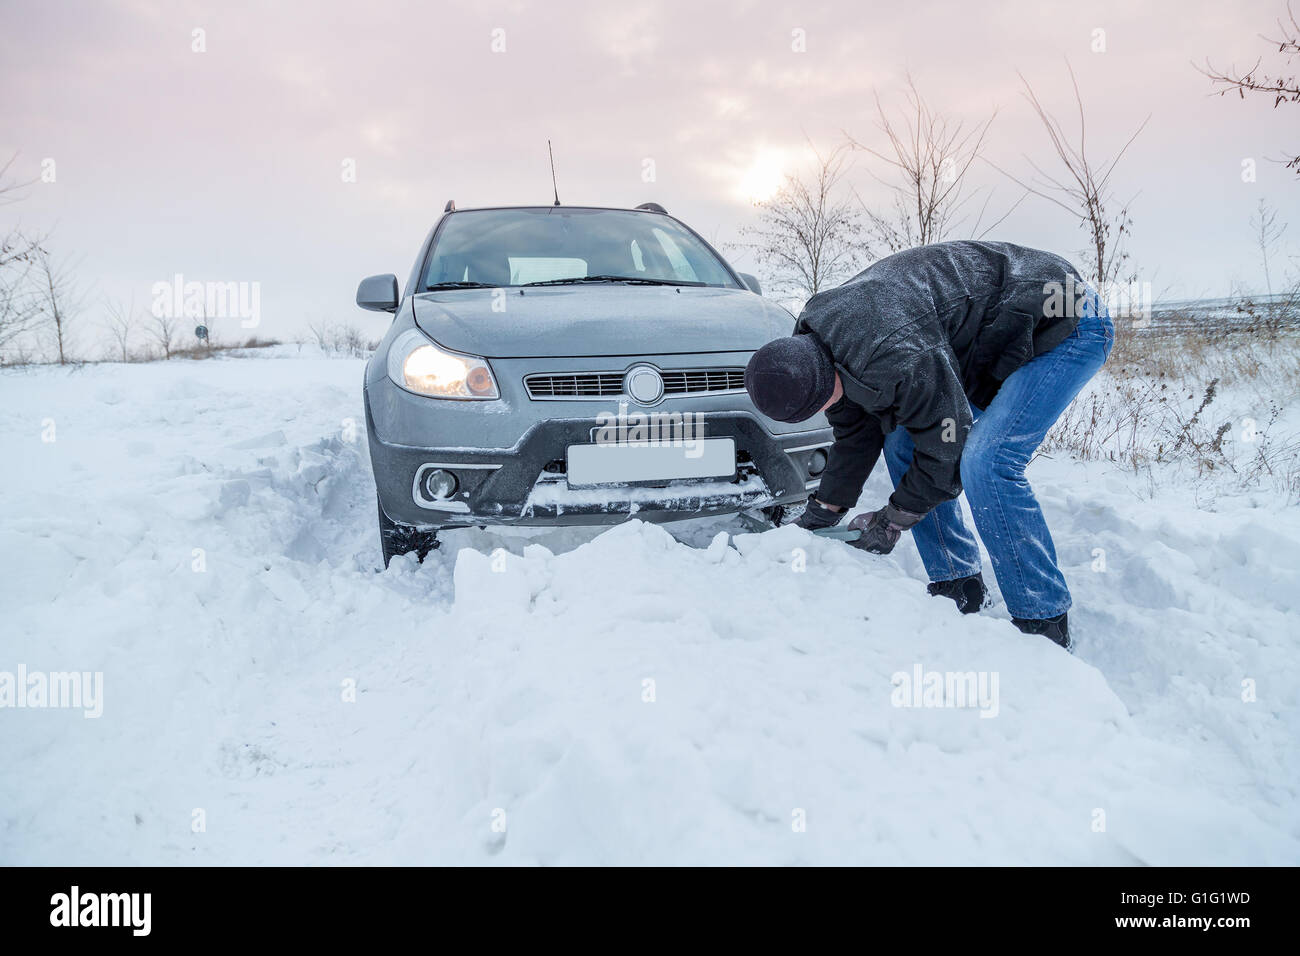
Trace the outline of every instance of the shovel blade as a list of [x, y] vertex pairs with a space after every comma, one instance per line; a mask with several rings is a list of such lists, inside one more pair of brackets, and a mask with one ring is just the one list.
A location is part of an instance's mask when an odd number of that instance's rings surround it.
[[861, 537], [862, 531], [845, 527], [832, 526], [826, 528], [816, 529], [812, 531], [814, 535], [831, 539], [848, 542], [856, 541]]

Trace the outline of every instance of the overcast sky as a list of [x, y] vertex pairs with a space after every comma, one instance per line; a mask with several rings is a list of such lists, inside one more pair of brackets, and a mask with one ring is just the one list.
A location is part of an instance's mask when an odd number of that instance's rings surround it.
[[[1246, 66], [1273, 53], [1259, 34], [1274, 35], [1282, 0], [1174, 0], [930, 2], [597, 2], [261, 3], [130, 0], [88, 3], [0, 1], [0, 157], [18, 152], [12, 175], [33, 180], [52, 159], [55, 181], [31, 185], [24, 202], [0, 208], [0, 222], [53, 231], [53, 250], [74, 259], [93, 294], [150, 303], [150, 286], [181, 272], [187, 280], [260, 282], [263, 334], [293, 336], [310, 320], [355, 321], [376, 336], [386, 320], [353, 306], [356, 281], [373, 272], [408, 273], [418, 245], [450, 197], [464, 206], [551, 201], [546, 139], [553, 139], [561, 200], [570, 204], [631, 205], [653, 199], [721, 246], [755, 218], [752, 202], [807, 163], [806, 140], [832, 148], [845, 133], [879, 146], [871, 94], [898, 105], [908, 71], [934, 108], [974, 123], [997, 109], [987, 155], [1002, 169], [1028, 176], [1027, 154], [1043, 165], [1052, 161], [1042, 129], [1019, 93], [1018, 70], [1063, 118], [1073, 109], [1065, 59], [1076, 71], [1089, 116], [1089, 145], [1099, 157], [1114, 151], [1149, 113], [1152, 119], [1115, 174], [1117, 192], [1134, 200], [1133, 264], [1161, 298], [1219, 295], [1264, 282], [1247, 223], [1261, 196], [1291, 222], [1290, 253], [1300, 248], [1300, 178], [1273, 161], [1299, 145], [1300, 107], [1216, 97], [1192, 61]], [[1031, 197], [989, 237], [1049, 248], [1078, 260], [1084, 236], [1058, 207]], [[1014, 202], [1019, 189], [988, 166], [977, 177], [994, 188], [990, 214]], [[861, 154], [852, 174], [868, 198], [879, 197], [869, 171], [887, 172]], [[1242, 182], [1242, 161], [1257, 161], [1256, 182]], [[356, 182], [343, 181], [348, 160], [355, 162]]]

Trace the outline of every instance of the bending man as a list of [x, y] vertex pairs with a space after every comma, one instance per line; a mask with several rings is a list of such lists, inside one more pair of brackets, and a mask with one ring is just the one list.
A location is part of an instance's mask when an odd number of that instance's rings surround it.
[[794, 335], [768, 343], [754, 354], [745, 372], [745, 386], [760, 412], [779, 421], [798, 422], [824, 410], [836, 436], [819, 488], [798, 523], [808, 529], [834, 525], [855, 503], [882, 450], [895, 488], [886, 506], [849, 523], [864, 532], [855, 545], [873, 553], [890, 553], [903, 531], [910, 530], [931, 581], [929, 593], [952, 598], [965, 614], [978, 610], [986, 601], [979, 548], [955, 500], [964, 489], [1007, 607], [1019, 629], [1070, 646], [1067, 614], [1072, 602], [1042, 512], [1025, 477], [1026, 465], [1054, 422], [1103, 364], [1113, 344], [1114, 327], [1099, 299], [1067, 261], [1053, 254], [1005, 243], [957, 240], [910, 249], [882, 259], [841, 286], [812, 296], [798, 319]]

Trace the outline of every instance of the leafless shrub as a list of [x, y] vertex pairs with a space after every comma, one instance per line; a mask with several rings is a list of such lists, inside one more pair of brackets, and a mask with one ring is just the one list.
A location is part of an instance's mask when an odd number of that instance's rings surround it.
[[314, 342], [322, 352], [345, 355], [353, 357], [364, 357], [378, 347], [378, 341], [368, 341], [360, 329], [350, 323], [334, 323], [316, 322], [308, 324], [309, 342]]
[[[37, 242], [15, 231], [0, 238], [0, 361], [14, 361], [4, 357], [16, 347], [17, 340], [34, 330], [42, 315], [41, 301], [33, 292], [29, 281]], [[26, 354], [26, 348], [19, 350]]]
[[824, 156], [815, 150], [817, 165], [811, 180], [787, 175], [784, 185], [772, 198], [759, 204], [759, 224], [741, 230], [742, 242], [735, 245], [752, 252], [760, 266], [764, 268], [774, 290], [806, 299], [854, 273], [870, 257], [862, 246], [862, 219], [852, 202], [843, 194], [847, 147], [841, 145]]
[[180, 320], [172, 315], [154, 311], [151, 315], [151, 320], [148, 326], [148, 330], [153, 340], [161, 352], [164, 360], [171, 359], [178, 346], [180, 331]]
[[1268, 419], [1258, 430], [1254, 443], [1255, 453], [1245, 464], [1242, 470], [1243, 481], [1252, 484], [1271, 484], [1285, 493], [1290, 501], [1300, 500], [1300, 435], [1292, 434], [1279, 437], [1276, 427], [1281, 411], [1277, 403], [1270, 401]]
[[1278, 295], [1262, 298], [1247, 295], [1241, 298], [1235, 307], [1246, 328], [1260, 343], [1272, 346], [1281, 341], [1288, 330], [1293, 330], [1300, 326], [1300, 282], [1287, 291]]
[[351, 324], [347, 324], [340, 329], [340, 342], [341, 346], [339, 350], [355, 357], [362, 357], [366, 351], [366, 342], [360, 330]]
[[[933, 110], [908, 75], [905, 108], [900, 119], [891, 118], [876, 93], [877, 127], [887, 143], [882, 150], [865, 145], [847, 133], [849, 144], [893, 168], [891, 178], [874, 177], [889, 190], [891, 207], [888, 211], [873, 210], [859, 197], [873, 240], [887, 253], [944, 240], [960, 223], [967, 203], [979, 193], [969, 187], [968, 172], [982, 155], [990, 127], [996, 117], [996, 110], [984, 121], [972, 127]], [[975, 236], [986, 209], [990, 191], [970, 232]]]
[[37, 356], [27, 347], [19, 345], [7, 347], [0, 352], [0, 367], [23, 367], [37, 363]]
[[1045, 108], [1026, 79], [1020, 75], [1026, 97], [1047, 133], [1054, 153], [1064, 171], [1063, 175], [1051, 175], [1026, 155], [1026, 160], [1034, 171], [1034, 177], [1026, 183], [1008, 173], [1003, 173], [1032, 193], [1053, 203], [1077, 220], [1088, 236], [1085, 277], [1105, 296], [1107, 288], [1121, 286], [1136, 278], [1128, 272], [1125, 242], [1133, 226], [1128, 203], [1120, 203], [1113, 193], [1112, 178], [1118, 163], [1151, 118], [1145, 119], [1114, 156], [1101, 161], [1089, 154], [1087, 120], [1077, 80], [1067, 61], [1078, 117], [1077, 135], [1068, 134], [1055, 115]]
[[136, 311], [134, 297], [124, 305], [119, 299], [105, 303], [105, 325], [114, 347], [114, 354], [120, 356], [120, 361], [125, 362], [129, 361], [130, 352], [129, 347], [132, 334], [139, 326], [139, 317]]
[[58, 364], [67, 364], [71, 359], [73, 328], [83, 308], [83, 296], [77, 285], [74, 271], [65, 264], [59, 264], [44, 245], [37, 245], [33, 254], [35, 293], [40, 311], [52, 340]]
[[1250, 221], [1251, 237], [1259, 252], [1265, 283], [1263, 295], [1245, 294], [1240, 296], [1235, 306], [1237, 322], [1257, 340], [1272, 346], [1289, 330], [1300, 328], [1300, 277], [1292, 273], [1287, 279], [1287, 287], [1275, 293], [1272, 263], [1287, 228], [1287, 223], [1279, 223], [1277, 211], [1261, 199]]
[[[0, 364], [27, 364], [32, 358], [30, 347], [19, 342], [38, 325], [42, 316], [41, 299], [35, 293], [31, 280], [36, 253], [42, 240], [14, 228], [0, 235]], [[15, 153], [0, 166], [0, 206], [24, 199], [23, 189], [30, 183], [17, 183], [8, 176], [16, 157]]]
[[1256, 213], [1251, 216], [1250, 225], [1253, 239], [1260, 253], [1262, 266], [1265, 278], [1265, 289], [1267, 294], [1271, 296], [1273, 292], [1272, 277], [1270, 265], [1273, 256], [1287, 229], [1288, 223], [1279, 223], [1277, 210], [1269, 206], [1265, 199], [1260, 198]]

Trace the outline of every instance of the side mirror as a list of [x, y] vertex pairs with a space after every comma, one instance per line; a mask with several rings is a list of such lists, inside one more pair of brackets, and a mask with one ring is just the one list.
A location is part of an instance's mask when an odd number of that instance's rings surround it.
[[392, 273], [367, 277], [360, 282], [356, 295], [356, 304], [361, 308], [372, 311], [395, 312], [399, 304], [399, 291], [397, 278]]
[[761, 284], [758, 279], [751, 274], [743, 273], [738, 273], [739, 276], [752, 293], [762, 296]]

